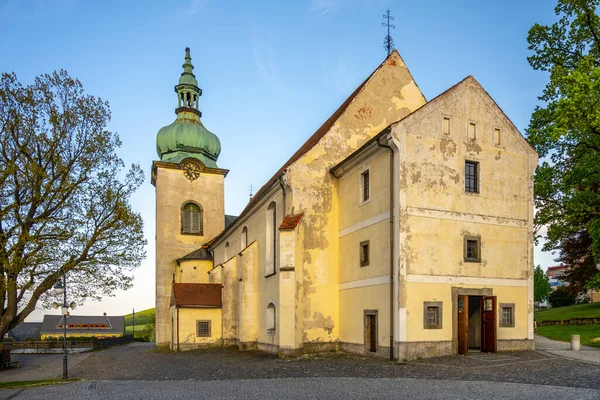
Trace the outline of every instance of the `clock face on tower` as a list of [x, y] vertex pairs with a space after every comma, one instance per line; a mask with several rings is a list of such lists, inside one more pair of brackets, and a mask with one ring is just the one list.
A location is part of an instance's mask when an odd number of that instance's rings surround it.
[[184, 176], [188, 179], [190, 180], [194, 180], [198, 178], [200, 174], [201, 170], [200, 166], [197, 164], [193, 162], [186, 162], [182, 167]]

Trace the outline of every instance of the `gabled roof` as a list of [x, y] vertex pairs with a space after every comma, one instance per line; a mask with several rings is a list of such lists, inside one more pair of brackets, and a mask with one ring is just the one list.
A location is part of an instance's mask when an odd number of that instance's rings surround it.
[[227, 229], [237, 218], [237, 216], [229, 215], [225, 214], [225, 229]]
[[[273, 186], [292, 164], [298, 160], [310, 150], [328, 133], [335, 123], [342, 115], [357, 96], [364, 88], [376, 72], [384, 66], [390, 57], [394, 54], [401, 58], [397, 50], [395, 48], [384, 60], [350, 95], [340, 106], [313, 134], [291, 157], [255, 194], [250, 200], [238, 217], [238, 219], [244, 216], [265, 194], [270, 187]], [[224, 231], [206, 244], [211, 245], [221, 237], [225, 235], [228, 230], [227, 226]]]
[[286, 215], [278, 229], [281, 231], [286, 231], [295, 229], [298, 225], [303, 216], [303, 212], [295, 215]]
[[[90, 316], [74, 315], [67, 317], [67, 325], [108, 325], [109, 328], [96, 329], [92, 328], [88, 329], [73, 329], [67, 328], [67, 332], [71, 333], [75, 332], [83, 334], [123, 333], [124, 325], [124, 316]], [[63, 315], [44, 315], [41, 330], [41, 334], [61, 334], [64, 330], [60, 326], [63, 322]]]
[[171, 299], [170, 306], [183, 307], [216, 308], [220, 308], [222, 305], [221, 298], [222, 284], [216, 284], [182, 283], [173, 283], [172, 288]]
[[8, 336], [13, 338], [18, 341], [23, 341], [26, 339], [39, 339], [41, 330], [42, 324], [41, 322], [22, 322], [14, 328], [8, 332]]
[[523, 135], [512, 121], [504, 112], [492, 97], [472, 75], [470, 75], [465, 78], [445, 91], [441, 93], [414, 111], [391, 125], [394, 125], [411, 118], [417, 118], [419, 114], [444, 98], [461, 87], [469, 83], [473, 84], [482, 91], [485, 95], [501, 113], [511, 127], [517, 132], [521, 142], [523, 144], [532, 152], [537, 153], [533, 147]]
[[208, 249], [204, 246], [200, 248], [176, 260], [179, 262], [189, 260], [211, 260], [213, 259], [212, 255]]
[[339, 170], [351, 160], [360, 154], [375, 143], [379, 142], [381, 137], [390, 132], [392, 126], [410, 118], [416, 117], [418, 113], [426, 109], [432, 104], [442, 99], [464, 84], [471, 82], [476, 84], [494, 104], [497, 109], [501, 112], [508, 122], [520, 136], [524, 143], [525, 142], [529, 149], [535, 152], [535, 150], [529, 143], [510, 119], [498, 105], [495, 101], [489, 94], [473, 76], [470, 75], [449, 88], [409, 114], [399, 120], [392, 123], [343, 160], [339, 163], [330, 169], [331, 173], [337, 176]]

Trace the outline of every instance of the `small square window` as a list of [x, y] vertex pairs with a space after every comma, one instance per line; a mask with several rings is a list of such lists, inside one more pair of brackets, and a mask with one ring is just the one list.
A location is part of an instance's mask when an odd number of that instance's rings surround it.
[[361, 173], [362, 198], [362, 202], [367, 202], [370, 198], [370, 177], [369, 170], [367, 170]]
[[423, 306], [424, 314], [424, 329], [442, 329], [442, 302], [424, 302], [424, 308]]
[[197, 321], [197, 337], [211, 337], [211, 321]]
[[495, 128], [493, 132], [493, 144], [496, 146], [500, 146], [501, 144], [501, 132], [499, 128]]
[[470, 193], [479, 193], [479, 184], [478, 180], [479, 174], [479, 163], [472, 161], [465, 161], [465, 192]]
[[480, 262], [481, 258], [481, 241], [479, 237], [473, 236], [464, 236], [464, 262]]
[[369, 241], [364, 241], [360, 243], [360, 266], [362, 267], [364, 266], [368, 266], [370, 262], [370, 256]]
[[445, 136], [449, 136], [450, 134], [450, 118], [448, 117], [444, 117], [443, 120], [443, 128], [442, 126], [443, 133]]
[[477, 131], [476, 125], [474, 122], [470, 122], [469, 124], [468, 131], [468, 139], [472, 141], [476, 140], [476, 129]]
[[500, 327], [515, 327], [515, 318], [514, 311], [515, 303], [500, 303]]

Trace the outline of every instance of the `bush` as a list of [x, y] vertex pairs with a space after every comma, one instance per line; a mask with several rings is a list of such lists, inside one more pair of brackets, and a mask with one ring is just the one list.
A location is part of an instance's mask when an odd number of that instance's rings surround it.
[[574, 305], [576, 302], [576, 296], [573, 295], [566, 286], [560, 286], [550, 293], [548, 297], [548, 301], [552, 307], [561, 307]]

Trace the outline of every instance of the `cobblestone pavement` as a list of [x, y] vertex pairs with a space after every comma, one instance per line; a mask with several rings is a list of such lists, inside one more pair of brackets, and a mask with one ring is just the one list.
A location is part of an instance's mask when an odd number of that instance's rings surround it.
[[269, 379], [214, 381], [166, 381], [162, 382], [102, 381], [82, 381], [64, 385], [59, 385], [0, 392], [0, 400], [55, 400], [106, 399], [209, 399], [235, 398], [269, 400], [267, 399], [303, 399], [310, 398], [343, 399], [422, 399], [529, 399], [539, 400], [568, 399], [592, 399], [597, 400], [600, 396], [600, 390], [513, 383], [479, 382], [467, 381], [433, 380], [424, 381], [420, 379], [402, 378], [300, 378], [296, 379]]
[[316, 378], [332, 377], [339, 378], [404, 378], [501, 382], [548, 385], [579, 388], [600, 389], [600, 365], [584, 363], [556, 356], [550, 353], [524, 352], [489, 354], [471, 352], [468, 357], [456, 356], [440, 357], [405, 363], [390, 362], [386, 360], [342, 353], [327, 353], [283, 360], [261, 352], [241, 352], [234, 348], [220, 348], [178, 353], [157, 350], [149, 344], [136, 343], [94, 353], [71, 369], [69, 376], [88, 380], [135, 381], [193, 380], [204, 381], [247, 379]]

